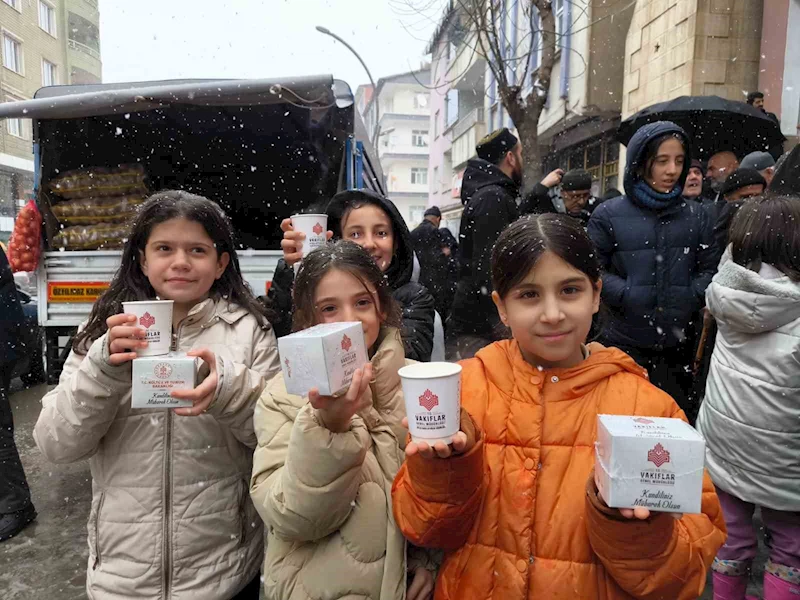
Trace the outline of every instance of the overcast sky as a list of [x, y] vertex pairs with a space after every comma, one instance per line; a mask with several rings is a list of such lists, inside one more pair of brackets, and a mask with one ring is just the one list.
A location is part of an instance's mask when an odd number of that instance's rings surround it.
[[257, 78], [330, 73], [350, 84], [353, 89], [369, 80], [359, 62], [343, 45], [315, 30], [315, 25], [323, 25], [343, 38], [359, 52], [376, 78], [419, 68], [425, 48], [441, 14], [444, 0], [137, 0], [133, 2], [118, 0], [100, 0], [100, 30], [104, 82], [113, 82], [183, 78]]

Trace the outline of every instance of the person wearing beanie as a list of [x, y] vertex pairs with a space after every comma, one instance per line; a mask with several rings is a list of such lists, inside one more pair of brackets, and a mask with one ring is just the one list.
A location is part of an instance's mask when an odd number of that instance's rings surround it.
[[592, 175], [584, 169], [574, 169], [569, 171], [563, 176], [561, 184], [560, 195], [564, 208], [564, 212], [570, 216], [579, 220], [585, 228], [593, 211], [602, 201], [594, 196], [591, 191], [592, 183]]
[[768, 152], [760, 151], [749, 153], [741, 162], [740, 167], [757, 170], [765, 180], [768, 186], [771, 182], [774, 175], [776, 163], [774, 158]]
[[701, 195], [703, 191], [703, 180], [705, 176], [705, 171], [702, 162], [697, 159], [692, 159], [690, 165], [689, 173], [686, 180], [683, 191], [683, 197], [689, 199], [701, 202]]
[[419, 283], [426, 287], [434, 298], [436, 309], [443, 321], [446, 320], [452, 298], [451, 289], [448, 279], [449, 267], [449, 259], [444, 250], [440, 228], [442, 218], [441, 211], [438, 206], [432, 206], [425, 211], [423, 220], [411, 233], [412, 245], [420, 266]]
[[504, 331], [491, 296], [491, 251], [501, 232], [523, 214], [534, 212], [554, 212], [550, 198], [550, 189], [559, 184], [563, 171], [557, 169], [534, 187], [532, 193], [518, 202], [522, 186], [524, 165], [521, 145], [517, 137], [505, 127], [486, 135], [476, 146], [477, 157], [469, 160], [462, 180], [461, 199], [464, 206], [459, 233], [459, 275], [455, 295], [446, 328], [447, 360], [458, 360], [472, 357], [477, 350], [504, 337]]

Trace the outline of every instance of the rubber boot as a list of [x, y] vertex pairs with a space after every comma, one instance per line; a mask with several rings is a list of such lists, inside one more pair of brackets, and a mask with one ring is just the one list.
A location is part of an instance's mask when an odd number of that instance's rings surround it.
[[715, 571], [712, 573], [713, 587], [713, 600], [759, 600], [755, 597], [746, 595], [746, 591], [748, 582], [748, 575], [735, 576], [727, 575]]
[[800, 585], [795, 584], [780, 578], [771, 573], [765, 573], [764, 580], [764, 600], [800, 600]]

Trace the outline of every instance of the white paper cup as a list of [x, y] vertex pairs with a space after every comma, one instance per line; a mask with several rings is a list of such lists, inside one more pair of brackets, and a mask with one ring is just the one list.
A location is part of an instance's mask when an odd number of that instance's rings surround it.
[[398, 373], [401, 378], [410, 433], [414, 442], [424, 441], [431, 445], [439, 441], [450, 443], [451, 439], [460, 429], [461, 366], [454, 363], [438, 362], [412, 364], [401, 368]]
[[[299, 243], [298, 250], [304, 256], [315, 249], [324, 245], [327, 241], [327, 224], [328, 216], [325, 214], [298, 214], [291, 216], [292, 225], [295, 231], [300, 231], [304, 233], [307, 238]], [[295, 267], [296, 270], [299, 264], [298, 262]]]
[[173, 300], [155, 300], [153, 301], [145, 301], [123, 302], [123, 310], [125, 314], [134, 314], [137, 318], [137, 325], [145, 329], [145, 339], [148, 343], [148, 347], [135, 350], [138, 356], [152, 356], [168, 354], [170, 350], [172, 338], [172, 324]]

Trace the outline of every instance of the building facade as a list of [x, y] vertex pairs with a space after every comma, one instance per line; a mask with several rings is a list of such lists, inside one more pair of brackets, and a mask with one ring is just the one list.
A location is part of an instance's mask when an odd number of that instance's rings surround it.
[[356, 95], [356, 103], [371, 139], [375, 139], [375, 128], [377, 122], [377, 153], [385, 178], [385, 188], [389, 197], [397, 207], [411, 230], [423, 220], [423, 214], [427, 207], [429, 186], [430, 112], [430, 68], [379, 79], [374, 90], [369, 86], [359, 86]]
[[[101, 82], [101, 71], [98, 0], [0, 0], [0, 35], [2, 39], [2, 68], [0, 72], [0, 90], [3, 102], [31, 99], [39, 88], [51, 85], [68, 84], [97, 83]], [[19, 202], [30, 196], [32, 189], [33, 160], [31, 122], [25, 119], [8, 119], [0, 125], [0, 240], [8, 240]]]
[[[620, 119], [624, 71], [625, 37], [633, 12], [631, 5], [592, 0], [579, 10], [568, 0], [554, 0], [557, 53], [550, 84], [548, 103], [539, 120], [538, 133], [544, 172], [559, 167], [588, 169], [595, 178], [595, 194], [616, 185], [619, 147], [612, 138]], [[431, 171], [440, 170], [439, 186], [432, 186], [428, 203], [442, 206], [447, 225], [457, 231], [461, 212], [460, 183], [467, 160], [474, 156], [474, 146], [486, 133], [502, 127], [516, 128], [501, 102], [495, 77], [481, 53], [474, 33], [453, 2], [444, 16], [431, 43], [433, 85], [431, 112], [434, 140], [431, 150]], [[541, 60], [541, 22], [528, 0], [498, 0], [498, 30], [509, 83], [523, 87], [523, 96], [530, 92]], [[523, 79], [527, 61], [527, 76]]]

